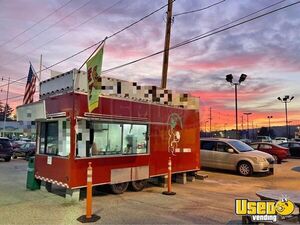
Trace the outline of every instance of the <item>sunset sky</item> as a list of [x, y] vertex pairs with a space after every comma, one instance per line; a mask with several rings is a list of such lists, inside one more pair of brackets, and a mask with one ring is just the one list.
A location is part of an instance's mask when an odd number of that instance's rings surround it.
[[[237, 81], [242, 72], [249, 76], [238, 88], [239, 123], [244, 112], [252, 112], [248, 122], [256, 127], [268, 126], [267, 115], [273, 115], [272, 125], [285, 125], [284, 104], [277, 100], [278, 96], [282, 97], [286, 95], [295, 96], [294, 100], [288, 104], [289, 120], [293, 125], [300, 124], [300, 4], [297, 4], [266, 16], [175, 49], [170, 52], [169, 70], [167, 87], [171, 89], [190, 92], [199, 97], [201, 102], [201, 124], [209, 119], [209, 108], [212, 107], [212, 121], [213, 129], [234, 128], [234, 87], [225, 81], [226, 74], [232, 74]], [[166, 4], [168, 0], [101, 0], [42, 0], [0, 0], [0, 60], [0, 84], [1, 88], [0, 99], [3, 103], [6, 96], [6, 85], [8, 77], [13, 80], [28, 76], [29, 60], [38, 72], [40, 54], [43, 54], [43, 66], [49, 66], [97, 42]], [[199, 12], [175, 16], [171, 34], [171, 46], [209, 31], [275, 3], [280, 3], [252, 17], [297, 1], [261, 0], [227, 0], [222, 2], [210, 0], [175, 0], [173, 7], [173, 14], [199, 9], [218, 2], [221, 3]], [[164, 46], [165, 20], [166, 7], [136, 25], [107, 40], [105, 44], [103, 71], [162, 50]], [[139, 82], [146, 85], [160, 85], [162, 65], [162, 53], [146, 60], [110, 72], [104, 75]], [[52, 68], [56, 71], [65, 72], [74, 68], [79, 68], [94, 49], [93, 48]], [[26, 79], [10, 85], [9, 104], [14, 107], [22, 103]], [[42, 72], [42, 80], [50, 77], [50, 70]], [[246, 127], [246, 116], [244, 116], [244, 127]], [[47, 19], [43, 18], [52, 13]]]

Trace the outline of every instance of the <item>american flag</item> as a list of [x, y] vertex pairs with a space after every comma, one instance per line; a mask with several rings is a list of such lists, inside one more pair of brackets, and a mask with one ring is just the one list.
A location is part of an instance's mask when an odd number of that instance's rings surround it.
[[33, 68], [31, 64], [30, 65], [27, 81], [25, 89], [25, 92], [23, 100], [23, 104], [33, 103], [33, 98], [36, 88], [35, 83], [36, 85], [36, 75]]

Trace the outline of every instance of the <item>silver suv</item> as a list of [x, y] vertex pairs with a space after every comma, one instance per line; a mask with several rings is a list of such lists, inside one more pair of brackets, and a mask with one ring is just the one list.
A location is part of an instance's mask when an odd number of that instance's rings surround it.
[[257, 136], [256, 141], [257, 142], [265, 142], [272, 143], [272, 139], [268, 136]]
[[233, 139], [215, 138], [201, 138], [201, 148], [200, 152], [201, 158], [201, 166], [206, 167], [238, 171], [238, 173], [244, 176], [250, 176], [254, 172], [264, 172], [273, 171], [274, 158], [270, 154], [255, 150], [248, 145], [238, 140]]

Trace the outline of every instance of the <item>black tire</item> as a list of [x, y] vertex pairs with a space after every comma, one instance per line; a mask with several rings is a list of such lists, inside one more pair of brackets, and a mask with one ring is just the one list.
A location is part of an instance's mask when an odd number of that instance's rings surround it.
[[243, 176], [248, 176], [252, 175], [253, 171], [252, 165], [248, 162], [243, 161], [239, 163], [237, 169], [239, 174]]
[[131, 184], [131, 190], [138, 192], [138, 191], [142, 191], [144, 188], [146, 184], [146, 180], [139, 180], [135, 181], [132, 181]]
[[274, 163], [277, 164], [279, 164], [280, 163], [278, 157], [276, 155], [272, 155], [274, 159]]
[[28, 161], [30, 157], [29, 154], [25, 154], [25, 160]]
[[14, 152], [12, 156], [13, 159], [17, 159], [17, 157]]
[[5, 162], [9, 162], [11, 159], [11, 157], [6, 157], [4, 158]]
[[127, 182], [122, 182], [124, 183], [119, 183], [110, 185], [112, 193], [116, 194], [120, 194], [124, 193], [127, 189], [129, 185], [129, 183]]

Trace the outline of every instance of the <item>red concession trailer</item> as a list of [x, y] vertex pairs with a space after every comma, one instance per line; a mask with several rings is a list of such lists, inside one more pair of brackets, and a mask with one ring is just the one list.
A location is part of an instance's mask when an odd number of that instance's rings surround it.
[[153, 86], [138, 86], [137, 83], [102, 77], [102, 89], [99, 99], [99, 107], [91, 113], [88, 112], [87, 97], [86, 91], [87, 87], [86, 74], [75, 69], [68, 72], [44, 81], [40, 85], [40, 100], [31, 104], [24, 105], [17, 107], [17, 114], [18, 120], [35, 120], [37, 128], [37, 151], [35, 159], [35, 177], [40, 180], [65, 187], [70, 190], [79, 189], [86, 186], [88, 162], [92, 162], [93, 172], [93, 185], [110, 184], [114, 193], [121, 193], [126, 190], [130, 181], [134, 189], [141, 190], [146, 179], [166, 175], [168, 171], [168, 158], [172, 156], [172, 174], [197, 171], [200, 167], [199, 136], [199, 110], [198, 100], [186, 94], [181, 94]]

